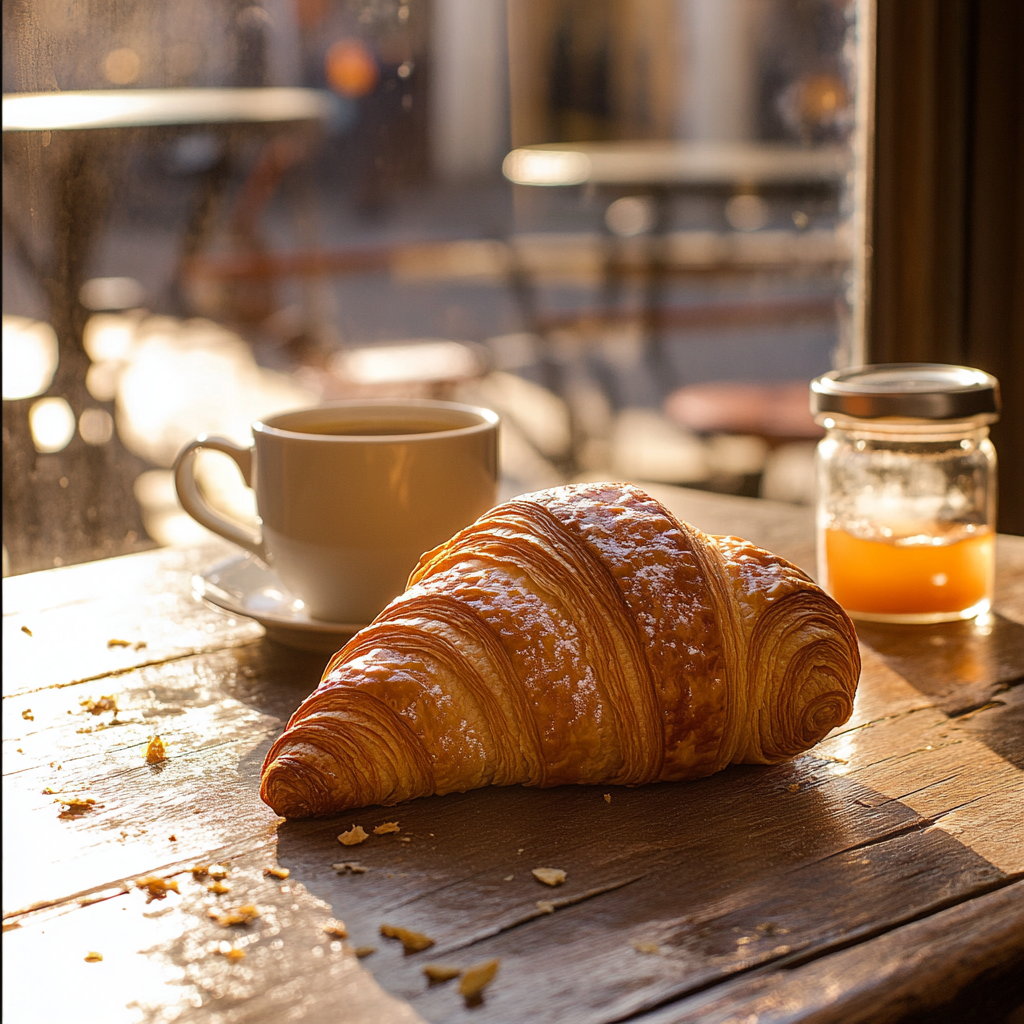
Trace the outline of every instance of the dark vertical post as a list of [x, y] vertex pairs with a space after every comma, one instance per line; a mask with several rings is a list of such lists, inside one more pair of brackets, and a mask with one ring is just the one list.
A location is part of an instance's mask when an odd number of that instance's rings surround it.
[[1017, 0], [877, 0], [877, 31], [872, 296], [867, 345], [871, 361], [935, 361], [973, 364], [995, 374], [1003, 385], [1004, 415], [991, 432], [1000, 457], [1000, 530], [1024, 534], [1024, 164], [1021, 159], [1024, 129], [1024, 6]]

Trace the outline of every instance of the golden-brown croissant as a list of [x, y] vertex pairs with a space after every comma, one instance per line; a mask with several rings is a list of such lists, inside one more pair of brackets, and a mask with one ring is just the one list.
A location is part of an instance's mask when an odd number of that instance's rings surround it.
[[732, 763], [775, 763], [806, 749], [850, 716], [860, 667], [856, 633], [844, 611], [795, 566], [737, 537], [710, 537], [675, 517], [638, 487], [621, 484], [584, 484], [537, 492], [497, 507], [420, 560], [406, 591], [330, 660], [319, 687], [301, 704], [265, 759], [260, 795], [276, 812], [288, 816], [314, 815], [491, 785], [630, 784], [704, 777]]

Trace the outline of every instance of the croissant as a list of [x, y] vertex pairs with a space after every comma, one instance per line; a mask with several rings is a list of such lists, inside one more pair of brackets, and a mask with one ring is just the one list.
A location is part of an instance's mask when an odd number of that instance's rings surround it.
[[637, 784], [705, 777], [732, 763], [776, 763], [810, 747], [850, 716], [860, 668], [856, 634], [847, 614], [797, 567], [741, 539], [708, 535], [680, 521], [644, 491], [626, 484], [582, 484], [532, 493], [499, 506], [421, 559], [405, 592], [331, 658], [319, 687], [302, 703], [266, 756], [260, 795], [279, 815], [309, 816], [492, 785]]

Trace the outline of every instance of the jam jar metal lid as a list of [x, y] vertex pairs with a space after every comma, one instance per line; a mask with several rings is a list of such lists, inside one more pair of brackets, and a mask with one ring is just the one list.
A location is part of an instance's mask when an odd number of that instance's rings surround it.
[[810, 408], [815, 415], [834, 413], [855, 418], [906, 418], [936, 420], [964, 419], [980, 415], [996, 418], [1000, 410], [999, 382], [995, 377], [981, 370], [957, 365], [926, 363], [897, 363], [868, 365], [833, 371], [811, 381]]

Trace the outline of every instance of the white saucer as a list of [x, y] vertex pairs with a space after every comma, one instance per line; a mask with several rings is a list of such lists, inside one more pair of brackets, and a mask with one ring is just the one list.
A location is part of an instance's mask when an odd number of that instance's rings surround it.
[[242, 555], [220, 562], [205, 573], [193, 576], [193, 591], [196, 596], [230, 613], [254, 619], [264, 626], [268, 638], [284, 645], [318, 653], [332, 653], [340, 649], [364, 625], [322, 621], [311, 617], [300, 599], [289, 593], [273, 571], [255, 559]]

